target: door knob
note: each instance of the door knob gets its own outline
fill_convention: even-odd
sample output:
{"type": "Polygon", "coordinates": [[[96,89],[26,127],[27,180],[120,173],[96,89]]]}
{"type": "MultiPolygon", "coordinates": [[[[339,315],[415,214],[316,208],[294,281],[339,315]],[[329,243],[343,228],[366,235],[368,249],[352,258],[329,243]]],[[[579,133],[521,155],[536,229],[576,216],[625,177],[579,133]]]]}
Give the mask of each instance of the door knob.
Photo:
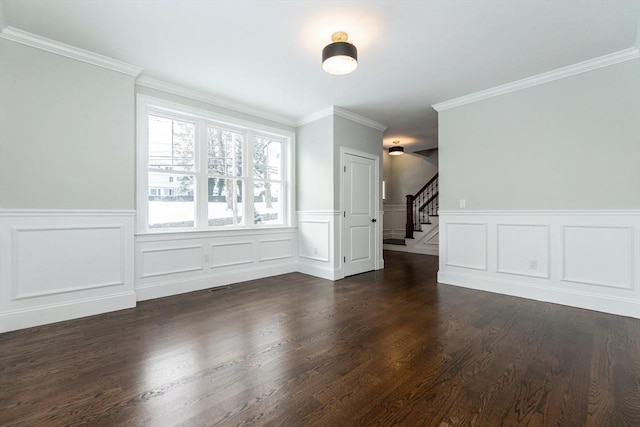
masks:
{"type": "Polygon", "coordinates": [[[375,219],[371,219],[372,224],[373,223],[377,222],[377,219],[373,218],[375,219]]]}

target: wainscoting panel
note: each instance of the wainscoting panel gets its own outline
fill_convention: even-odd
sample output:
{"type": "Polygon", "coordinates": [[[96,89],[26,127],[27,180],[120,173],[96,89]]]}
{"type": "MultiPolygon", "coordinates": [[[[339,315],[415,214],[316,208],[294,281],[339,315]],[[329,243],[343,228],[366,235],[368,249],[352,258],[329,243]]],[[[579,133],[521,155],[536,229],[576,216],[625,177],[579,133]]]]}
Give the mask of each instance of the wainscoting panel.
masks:
{"type": "Polygon", "coordinates": [[[384,212],[384,223],[383,225],[384,239],[388,239],[390,238],[399,239],[404,238],[406,233],[405,226],[406,228],[406,205],[400,204],[384,204],[383,210],[384,212]]]}
{"type": "Polygon", "coordinates": [[[12,254],[14,270],[13,283],[13,299],[32,298],[87,289],[124,284],[123,247],[123,226],[71,226],[64,227],[49,227],[45,228],[13,227],[13,248],[12,254]]]}
{"type": "Polygon", "coordinates": [[[133,235],[134,211],[79,211],[3,210],[0,214],[0,233],[2,240],[0,251],[0,331],[3,332],[96,314],[135,306],[135,295],[133,289],[133,235]]]}
{"type": "Polygon", "coordinates": [[[437,279],[443,283],[500,293],[632,317],[640,318],[640,257],[637,252],[640,245],[640,210],[619,211],[440,211],[440,268],[437,279]],[[482,240],[481,223],[486,229],[486,239],[482,240]],[[486,268],[482,269],[481,259],[486,259],[486,268]]]}
{"type": "Polygon", "coordinates": [[[545,224],[497,224],[497,272],[504,273],[545,278],[549,278],[549,226],[545,224]]]}
{"type": "Polygon", "coordinates": [[[242,241],[237,242],[212,244],[210,249],[211,253],[211,261],[210,268],[215,268],[238,265],[253,263],[253,241],[242,241]]]}
{"type": "Polygon", "coordinates": [[[135,291],[138,300],[146,300],[236,283],[296,271],[297,259],[297,235],[295,227],[283,227],[278,229],[224,230],[172,233],[144,234],[136,236],[136,274],[135,291]],[[156,257],[150,267],[149,257],[156,257]]]}
{"type": "Polygon", "coordinates": [[[298,260],[298,271],[306,274],[331,280],[337,280],[343,277],[340,233],[340,211],[297,211],[299,233],[298,260]]]}
{"type": "Polygon", "coordinates": [[[260,240],[260,261],[265,261],[283,259],[291,259],[293,255],[293,238],[287,238],[285,239],[278,239],[260,240]]]}
{"type": "Polygon", "coordinates": [[[200,259],[203,252],[202,245],[192,245],[190,246],[185,246],[169,247],[141,250],[142,255],[141,272],[141,278],[193,271],[202,270],[202,263],[200,259]]]}
{"type": "Polygon", "coordinates": [[[449,266],[481,270],[487,270],[487,227],[486,223],[459,222],[446,222],[444,224],[449,241],[446,247],[445,264],[449,266]]]}
{"type": "Polygon", "coordinates": [[[299,238],[300,244],[298,257],[327,263],[330,262],[329,252],[329,245],[331,241],[331,220],[315,220],[308,219],[299,221],[299,238]]]}
{"type": "Polygon", "coordinates": [[[562,280],[572,282],[626,289],[632,289],[634,247],[633,242],[633,227],[592,226],[563,226],[563,271],[562,280]]]}

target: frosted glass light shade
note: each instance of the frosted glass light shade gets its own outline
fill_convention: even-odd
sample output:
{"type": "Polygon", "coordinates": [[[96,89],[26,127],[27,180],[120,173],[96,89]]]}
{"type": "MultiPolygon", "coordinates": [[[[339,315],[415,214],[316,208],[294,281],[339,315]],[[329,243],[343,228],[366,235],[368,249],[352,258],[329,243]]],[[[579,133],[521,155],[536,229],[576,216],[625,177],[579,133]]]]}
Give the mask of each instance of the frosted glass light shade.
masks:
{"type": "Polygon", "coordinates": [[[322,52],[322,64],[323,70],[332,75],[343,75],[353,72],[357,67],[357,48],[352,44],[345,41],[337,41],[326,46],[322,52]]]}

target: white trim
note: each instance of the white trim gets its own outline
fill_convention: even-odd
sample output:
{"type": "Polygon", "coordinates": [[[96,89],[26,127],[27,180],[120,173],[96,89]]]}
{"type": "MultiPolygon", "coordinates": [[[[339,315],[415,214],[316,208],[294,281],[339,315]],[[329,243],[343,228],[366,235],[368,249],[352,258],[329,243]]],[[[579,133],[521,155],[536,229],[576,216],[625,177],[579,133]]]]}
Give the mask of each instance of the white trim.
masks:
{"type": "Polygon", "coordinates": [[[299,215],[316,216],[333,215],[340,215],[342,211],[338,210],[306,210],[302,211],[297,211],[298,216],[299,215]]]}
{"type": "Polygon", "coordinates": [[[297,272],[327,280],[334,281],[344,278],[344,274],[341,268],[332,268],[329,266],[324,266],[310,263],[306,262],[298,262],[297,267],[297,272]]]}
{"type": "Polygon", "coordinates": [[[27,216],[50,217],[97,216],[104,216],[108,217],[113,216],[135,216],[136,212],[135,210],[87,210],[71,209],[67,210],[37,209],[0,209],[0,217],[23,217],[27,216]]]}
{"type": "Polygon", "coordinates": [[[306,116],[305,116],[296,122],[296,126],[302,126],[316,121],[326,117],[333,116],[334,112],[334,107],[328,107],[324,109],[306,116]]]}
{"type": "Polygon", "coordinates": [[[507,295],[592,310],[630,317],[640,318],[640,301],[636,299],[595,294],[566,289],[561,289],[551,286],[542,286],[538,284],[531,284],[515,280],[505,280],[500,278],[441,270],[438,274],[438,283],[463,287],[471,289],[507,295]]]}
{"type": "Polygon", "coordinates": [[[193,239],[228,237],[244,237],[256,235],[281,234],[284,233],[295,233],[297,229],[296,225],[283,227],[257,228],[247,228],[239,229],[239,228],[215,230],[216,229],[206,230],[201,229],[195,230],[174,230],[162,232],[136,233],[136,242],[147,242],[170,241],[193,239]]]}
{"type": "Polygon", "coordinates": [[[208,104],[271,121],[293,127],[297,126],[297,122],[291,118],[270,113],[241,104],[204,92],[184,87],[145,76],[141,76],[136,79],[136,85],[137,85],[157,90],[197,101],[204,102],[208,104]]]}
{"type": "Polygon", "coordinates": [[[383,132],[388,128],[388,126],[360,115],[338,107],[334,106],[333,109],[335,115],[352,121],[374,129],[383,132]]]}
{"type": "Polygon", "coordinates": [[[242,268],[241,270],[224,273],[216,271],[211,274],[194,277],[177,279],[136,286],[135,290],[138,301],[142,301],[212,288],[229,285],[272,276],[294,272],[296,271],[296,262],[292,262],[285,264],[262,266],[254,268],[242,268]]]}
{"type": "Polygon", "coordinates": [[[640,58],[640,50],[636,47],[626,49],[606,55],[536,75],[509,83],[456,98],[431,105],[435,110],[439,112],[498,96],[561,79],[623,62],[640,58]]]}
{"type": "Polygon", "coordinates": [[[131,76],[135,78],[142,72],[142,68],[99,54],[37,35],[12,27],[5,27],[0,34],[0,38],[23,44],[59,55],[94,65],[131,76]]]}
{"type": "Polygon", "coordinates": [[[84,317],[136,307],[135,293],[131,291],[121,293],[78,300],[67,301],[60,303],[7,311],[0,313],[0,332],[5,332],[84,317]]]}
{"type": "Polygon", "coordinates": [[[612,210],[439,210],[438,214],[441,216],[445,215],[452,216],[486,215],[499,216],[505,215],[528,216],[566,215],[587,216],[613,215],[618,216],[640,216],[640,209],[621,209],[617,210],[612,210]]]}
{"type": "Polygon", "coordinates": [[[377,130],[384,132],[389,127],[386,125],[347,110],[336,106],[332,106],[304,117],[295,123],[298,127],[321,119],[330,116],[338,116],[377,130]]]}

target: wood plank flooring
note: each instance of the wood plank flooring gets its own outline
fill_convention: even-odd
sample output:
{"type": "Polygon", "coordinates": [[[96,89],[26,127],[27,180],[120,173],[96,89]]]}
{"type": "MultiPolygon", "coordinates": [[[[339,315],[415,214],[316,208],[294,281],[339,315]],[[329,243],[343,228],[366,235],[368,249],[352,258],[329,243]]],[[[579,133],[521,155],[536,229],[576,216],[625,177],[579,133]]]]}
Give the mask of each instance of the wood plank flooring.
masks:
{"type": "Polygon", "coordinates": [[[295,273],[140,303],[137,308],[0,335],[0,424],[4,426],[238,426],[242,425],[325,426],[640,426],[640,321],[622,317],[449,286],[436,284],[437,257],[386,251],[385,270],[354,276],[336,283],[295,273]]]}

